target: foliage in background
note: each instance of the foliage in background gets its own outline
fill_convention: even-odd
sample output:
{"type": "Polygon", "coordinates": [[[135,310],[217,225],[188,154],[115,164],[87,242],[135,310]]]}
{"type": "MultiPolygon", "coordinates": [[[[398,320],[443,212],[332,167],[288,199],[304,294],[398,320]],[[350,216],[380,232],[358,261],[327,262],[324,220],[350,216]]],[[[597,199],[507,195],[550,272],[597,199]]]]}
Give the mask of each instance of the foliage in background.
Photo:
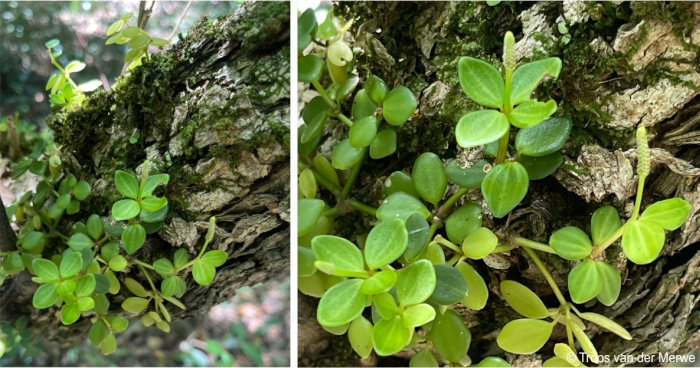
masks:
{"type": "MultiPolygon", "coordinates": [[[[466,149],[483,147],[485,159],[465,168],[453,161],[446,168],[440,156],[426,151],[415,160],[411,175],[397,170],[386,179],[384,190],[385,198],[377,209],[352,198],[352,191],[367,155],[378,160],[396,152],[397,133],[391,128],[412,120],[417,104],[413,93],[402,85],[390,89],[378,76],[369,75],[354,96],[350,117],[343,113],[343,105],[361,82],[354,70],[352,49],[343,36],[350,22],[334,22],[318,24],[311,8],[299,16],[299,82],[311,83],[319,94],[306,105],[302,114],[304,123],[299,130],[299,186],[298,227],[299,291],[320,299],[316,319],[330,333],[347,336],[355,352],[365,359],[374,351],[381,356],[392,355],[410,346],[422,349],[411,359],[411,366],[472,366],[468,352],[472,337],[462,318],[448,307],[458,303],[476,311],[485,308],[490,292],[473,263],[521,247],[536,264],[561,304],[549,309],[532,290],[513,280],[500,282],[500,293],[509,305],[525,318],[510,321],[501,329],[496,342],[506,352],[529,355],[540,350],[549,340],[555,325],[564,324],[568,342],[555,344],[554,355],[544,366],[575,366],[583,363],[567,359],[577,352],[577,344],[597,364],[598,355],[586,332],[586,320],[629,340],[633,337],[621,326],[601,314],[580,311],[575,305],[596,299],[608,307],[616,302],[621,288],[621,274],[606,261],[604,250],[621,238],[623,252],[632,263],[647,264],[657,259],[665,242],[665,230],[677,230],[687,218],[691,206],[686,200],[675,198],[653,203],[639,216],[644,183],[649,171],[649,151],[645,127],[640,126],[637,135],[639,181],[634,213],[623,225],[615,208],[608,205],[594,212],[591,222],[591,237],[578,227],[569,226],[552,233],[548,244],[541,244],[507,231],[482,227],[484,214],[503,219],[518,206],[527,193],[530,181],[547,177],[562,164],[561,150],[573,125],[568,117],[556,115],[556,101],[540,102],[530,96],[545,77],[557,78],[561,69],[561,59],[547,58],[520,65],[516,63],[513,33],[505,33],[502,72],[484,61],[464,56],[458,62],[459,82],[467,97],[485,108],[465,115],[455,125],[456,144],[466,149]],[[568,277],[569,303],[536,252],[546,252],[577,262],[568,277]],[[367,231],[358,225],[354,240],[333,235],[337,218],[356,210],[380,221],[367,231]],[[333,147],[330,161],[319,152],[325,126],[334,117],[349,127],[348,136],[333,147]],[[453,207],[472,189],[480,189],[489,211],[485,213],[477,202],[453,207]],[[443,202],[449,180],[460,189],[443,202]],[[511,129],[519,130],[511,143],[511,129]],[[365,317],[368,306],[370,318],[365,317]]],[[[501,357],[487,357],[476,366],[509,366],[501,357]]]]}

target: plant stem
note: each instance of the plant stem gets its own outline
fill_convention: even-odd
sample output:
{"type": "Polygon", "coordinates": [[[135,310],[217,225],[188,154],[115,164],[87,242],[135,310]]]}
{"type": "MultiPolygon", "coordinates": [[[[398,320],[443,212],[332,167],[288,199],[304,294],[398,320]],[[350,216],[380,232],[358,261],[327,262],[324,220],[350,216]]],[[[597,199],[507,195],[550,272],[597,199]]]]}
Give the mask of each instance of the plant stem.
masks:
{"type": "Polygon", "coordinates": [[[348,127],[352,127],[354,123],[347,117],[342,113],[338,113],[337,118],[347,125],[348,127]]]}
{"type": "Polygon", "coordinates": [[[316,89],[329,106],[333,109],[336,109],[336,105],[332,100],[327,93],[326,89],[317,81],[312,82],[312,83],[316,89]]]}
{"type": "Polygon", "coordinates": [[[446,201],[443,204],[437,211],[437,215],[442,221],[446,218],[449,212],[459,199],[467,193],[469,189],[461,188],[456,192],[446,201]]]}
{"type": "Polygon", "coordinates": [[[569,322],[571,321],[570,316],[570,310],[567,305],[566,312],[566,327],[567,337],[570,348],[574,351],[576,351],[572,332],[570,327],[569,326],[569,322]]]}
{"type": "Polygon", "coordinates": [[[143,267],[150,268],[148,269],[154,270],[154,267],[151,265],[141,261],[137,259],[133,259],[132,261],[133,263],[138,265],[138,266],[143,267]]]}
{"type": "Polygon", "coordinates": [[[511,102],[511,92],[512,80],[513,70],[509,68],[504,69],[506,73],[505,75],[504,96],[503,103],[504,101],[503,108],[503,114],[509,115],[512,109],[511,102]]]}
{"type": "Polygon", "coordinates": [[[499,245],[490,253],[502,253],[510,251],[510,250],[514,249],[514,247],[511,243],[510,245],[499,245]]]}
{"type": "Polygon", "coordinates": [[[376,217],[376,215],[377,209],[371,206],[365,204],[357,200],[353,199],[349,199],[346,203],[353,208],[359,211],[374,217],[376,217]]]}
{"type": "Polygon", "coordinates": [[[149,275],[141,264],[138,264],[139,267],[146,277],[148,281],[151,286],[152,290],[154,291],[157,296],[158,292],[153,283],[149,275]]]}
{"type": "Polygon", "coordinates": [[[607,247],[614,243],[617,239],[621,237],[624,231],[625,226],[633,221],[631,220],[623,225],[616,231],[604,241],[600,244],[595,246],[592,251],[590,257],[594,258],[603,253],[607,247]]]}
{"type": "Polygon", "coordinates": [[[529,248],[549,253],[554,254],[558,254],[548,245],[537,242],[524,238],[518,236],[514,236],[510,238],[510,242],[520,246],[529,248]]]}
{"type": "Polygon", "coordinates": [[[440,226],[438,223],[433,223],[430,228],[429,231],[429,238],[432,238],[437,230],[440,226]]]}
{"type": "Polygon", "coordinates": [[[561,305],[565,305],[567,304],[566,300],[561,292],[558,287],[551,274],[535,252],[535,251],[527,247],[522,248],[528,253],[542,273],[545,278],[549,284],[555,294],[561,305]]]}
{"type": "Polygon", "coordinates": [[[344,186],[340,196],[338,199],[340,202],[345,201],[348,197],[361,170],[365,159],[367,154],[368,148],[364,147],[361,154],[361,159],[353,167],[349,177],[347,181],[344,186]]]}
{"type": "Polygon", "coordinates": [[[495,162],[496,165],[503,163],[506,159],[510,133],[510,125],[509,123],[507,130],[504,135],[500,138],[496,161],[495,162]]]}
{"type": "Polygon", "coordinates": [[[339,207],[337,206],[335,207],[330,209],[322,213],[322,216],[326,216],[326,217],[330,216],[334,216],[338,214],[340,211],[339,207]]]}
{"type": "Polygon", "coordinates": [[[433,241],[438,244],[443,245],[451,249],[457,253],[461,256],[463,253],[462,249],[453,243],[439,235],[437,235],[434,239],[433,241]]]}
{"type": "Polygon", "coordinates": [[[633,213],[629,221],[633,221],[636,220],[639,214],[640,209],[643,195],[644,183],[646,176],[640,176],[638,180],[637,192],[636,194],[635,205],[633,213]]]}
{"type": "Polygon", "coordinates": [[[459,254],[455,253],[450,260],[445,263],[449,265],[451,266],[454,266],[461,258],[461,254],[459,254]]]}

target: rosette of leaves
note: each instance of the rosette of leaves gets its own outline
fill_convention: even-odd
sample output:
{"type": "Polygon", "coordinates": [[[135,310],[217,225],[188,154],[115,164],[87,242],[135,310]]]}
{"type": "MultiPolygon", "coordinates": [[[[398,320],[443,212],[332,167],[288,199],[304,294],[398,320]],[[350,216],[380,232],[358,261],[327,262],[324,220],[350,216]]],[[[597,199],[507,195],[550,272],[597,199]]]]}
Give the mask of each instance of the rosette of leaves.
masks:
{"type": "Polygon", "coordinates": [[[127,44],[128,51],[124,58],[124,62],[132,62],[132,67],[140,64],[141,57],[144,56],[149,60],[148,49],[149,46],[163,47],[170,43],[168,40],[160,38],[152,38],[143,30],[136,26],[128,26],[128,20],[132,18],[134,13],[130,12],[123,15],[108,28],[106,34],[109,37],[106,42],[107,45],[115,43],[118,44],[127,44]]]}
{"type": "Polygon", "coordinates": [[[502,218],[515,208],[526,195],[530,180],[542,179],[555,171],[563,161],[560,151],[566,140],[572,125],[570,119],[562,117],[549,117],[557,111],[556,101],[541,102],[530,98],[532,92],[546,76],[557,78],[562,66],[560,58],[549,58],[516,66],[513,33],[507,32],[504,41],[504,61],[505,77],[493,66],[481,60],[465,56],[459,60],[458,71],[461,88],[470,99],[487,108],[466,114],[460,118],[455,131],[457,142],[461,147],[497,146],[495,165],[484,175],[477,171],[486,165],[480,162],[470,173],[453,166],[452,170],[455,183],[465,188],[480,187],[488,206],[494,217],[502,218]],[[520,129],[515,140],[515,159],[507,160],[510,132],[512,126],[520,129]]]}
{"type": "MultiPolygon", "coordinates": [[[[583,320],[595,323],[601,327],[612,332],[625,339],[631,340],[631,336],[623,327],[604,316],[594,313],[581,313],[568,303],[561,305],[560,308],[547,309],[544,303],[535,293],[525,286],[515,281],[506,280],[500,283],[500,292],[510,307],[526,318],[510,321],[502,329],[497,338],[498,345],[506,351],[516,354],[532,354],[540,350],[549,339],[556,324],[563,324],[567,332],[568,344],[557,344],[554,350],[556,356],[547,361],[544,366],[556,363],[561,363],[560,359],[567,361],[567,353],[573,353],[576,357],[575,339],[593,362],[597,363],[598,359],[597,351],[585,332],[586,326],[583,320]],[[553,322],[545,322],[544,318],[550,318],[553,322]]],[[[577,366],[569,361],[565,366],[577,366]]]]}
{"type": "Polygon", "coordinates": [[[164,219],[168,211],[168,198],[153,195],[154,190],[161,184],[167,185],[170,175],[164,174],[149,175],[149,163],[145,160],[140,183],[132,174],[117,169],[115,176],[115,182],[117,189],[125,198],[114,203],[112,207],[112,218],[116,221],[126,221],[126,227],[121,234],[121,240],[126,254],[133,254],[144,245],[147,234],[155,233],[162,227],[164,219]]]}
{"type": "Polygon", "coordinates": [[[79,105],[84,101],[85,97],[84,92],[88,92],[93,91],[102,85],[102,82],[98,80],[91,80],[78,86],[71,78],[69,74],[78,72],[84,69],[86,65],[85,63],[75,60],[63,67],[56,60],[62,53],[59,40],[54,39],[45,43],[51,62],[59,71],[52,75],[47,82],[45,89],[50,92],[49,99],[52,106],[58,106],[79,105]]]}
{"type": "Polygon", "coordinates": [[[665,243],[665,230],[676,230],[685,222],[690,212],[690,203],[680,198],[667,199],[652,204],[637,218],[641,205],[644,181],[649,172],[648,149],[645,128],[641,125],[637,133],[638,154],[638,166],[639,182],[634,211],[631,218],[623,225],[617,212],[612,206],[604,206],[595,211],[591,219],[591,238],[582,230],[576,227],[570,226],[561,229],[552,234],[549,242],[553,250],[564,259],[575,261],[582,260],[569,272],[568,283],[569,291],[573,302],[581,304],[595,298],[609,307],[617,301],[621,287],[621,278],[616,269],[605,261],[598,260],[597,256],[621,237],[622,249],[629,260],[636,264],[649,264],[657,258],[665,243]]]}
{"type": "MultiPolygon", "coordinates": [[[[368,152],[372,159],[383,158],[395,153],[397,145],[397,135],[394,127],[400,126],[407,122],[417,108],[417,101],[413,93],[404,86],[398,86],[390,90],[384,81],[376,76],[370,76],[364,84],[364,88],[359,90],[355,95],[350,119],[340,111],[340,104],[352,95],[360,81],[358,75],[351,73],[352,69],[353,51],[342,38],[350,23],[349,21],[334,37],[330,38],[325,55],[325,63],[322,55],[310,54],[299,57],[299,82],[312,83],[320,94],[309,102],[302,113],[304,124],[300,131],[300,145],[308,145],[313,150],[329,118],[336,118],[344,122],[349,128],[348,138],[340,141],[334,148],[331,156],[332,166],[341,170],[350,169],[361,161],[368,152]],[[320,81],[326,70],[332,83],[327,89],[322,86],[320,81]]],[[[315,36],[318,26],[312,10],[308,9],[299,19],[299,36],[300,46],[309,44],[315,36]]],[[[303,149],[300,153],[306,153],[307,149],[303,149]]]]}

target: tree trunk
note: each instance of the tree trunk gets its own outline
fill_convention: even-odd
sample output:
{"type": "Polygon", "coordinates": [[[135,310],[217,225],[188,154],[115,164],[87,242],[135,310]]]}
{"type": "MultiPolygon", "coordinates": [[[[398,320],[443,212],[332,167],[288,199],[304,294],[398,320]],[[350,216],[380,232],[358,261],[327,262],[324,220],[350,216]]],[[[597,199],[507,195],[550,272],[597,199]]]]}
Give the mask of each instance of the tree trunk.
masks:
{"type": "MultiPolygon", "coordinates": [[[[170,212],[163,229],[147,238],[146,244],[134,256],[148,264],[162,257],[171,259],[176,249],[184,247],[193,258],[202,247],[209,217],[216,216],[216,236],[209,248],[228,252],[228,261],[217,269],[216,279],[207,287],[200,286],[187,274],[187,291],[181,300],[188,309],[168,308],[174,320],[203,314],[213,306],[231,298],[238,288],[275,278],[288,269],[290,249],[289,234],[289,3],[244,3],[235,13],[216,20],[204,20],[165,53],[151,55],[151,61],[134,70],[125,85],[118,89],[95,93],[73,112],[55,111],[47,120],[64,155],[64,161],[72,173],[92,184],[92,196],[84,202],[81,214],[70,220],[79,221],[94,213],[107,218],[112,204],[120,197],[114,184],[115,170],[140,173],[144,160],[150,160],[151,172],[169,173],[171,180],[163,192],[170,202],[170,212]],[[142,137],[134,144],[128,143],[135,131],[142,137]]],[[[22,272],[2,285],[0,292],[6,302],[0,320],[11,321],[23,314],[29,316],[29,327],[35,334],[59,341],[65,346],[82,342],[90,325],[87,315],[71,326],[62,326],[56,308],[35,310],[30,300],[37,285],[30,281],[28,272],[22,272]]],[[[120,309],[121,302],[132,295],[123,287],[119,295],[108,294],[111,303],[110,314],[137,317],[120,309]]],[[[134,266],[116,275],[120,278],[131,277],[147,285],[144,275],[134,266]]],[[[162,277],[152,273],[156,286],[162,277]]],[[[66,220],[65,227],[70,228],[72,222],[66,220]]]]}
{"type": "MultiPolygon", "coordinates": [[[[464,55],[486,60],[500,68],[505,31],[514,32],[519,63],[550,57],[560,57],[564,64],[558,80],[544,82],[536,91],[539,100],[555,99],[560,108],[559,114],[571,116],[575,126],[564,150],[565,162],[552,177],[531,183],[528,195],[506,222],[489,220],[497,234],[518,234],[546,243],[551,232],[573,223],[586,228],[593,210],[610,203],[625,217],[631,215],[636,187],[634,131],[640,123],[650,130],[652,153],[652,172],[647,181],[643,209],[653,201],[680,196],[692,204],[689,218],[679,230],[668,233],[666,244],[659,259],[644,267],[627,262],[617,245],[608,250],[607,259],[620,270],[624,280],[620,297],[612,307],[591,303],[581,306],[584,310],[600,313],[616,320],[633,334],[633,341],[626,341],[604,330],[587,330],[600,354],[689,354],[700,345],[700,231],[699,156],[700,116],[700,75],[697,70],[697,58],[700,54],[700,3],[617,2],[504,2],[492,7],[483,2],[381,2],[339,3],[337,13],[355,21],[351,30],[357,48],[357,68],[363,80],[368,70],[385,80],[389,86],[407,85],[419,100],[419,117],[400,127],[398,151],[391,159],[367,161],[364,167],[366,179],[355,194],[366,203],[377,206],[382,197],[380,182],[393,170],[409,170],[417,155],[429,151],[439,154],[447,162],[466,153],[455,145],[454,128],[461,115],[478,108],[461,90],[457,75],[457,61],[464,55]],[[557,27],[562,22],[568,27],[569,43],[557,27]]],[[[518,315],[501,298],[498,286],[501,280],[510,279],[526,284],[548,302],[557,302],[542,276],[524,252],[515,249],[508,257],[509,270],[491,269],[482,262],[472,262],[492,290],[487,307],[481,311],[459,310],[473,333],[469,356],[477,363],[485,356],[500,355],[516,366],[535,366],[552,356],[553,343],[567,340],[559,325],[539,355],[521,356],[503,353],[494,340],[502,327],[518,315]]],[[[544,255],[543,259],[564,292],[568,273],[574,264],[555,256],[544,255]]],[[[300,339],[300,363],[325,364],[319,337],[305,345],[300,339]]],[[[346,336],[329,340],[337,354],[345,354],[346,364],[360,364],[352,354],[346,336]]],[[[315,315],[316,301],[304,296],[299,315],[315,315]]],[[[322,331],[313,318],[300,319],[300,336],[306,330],[322,331]]],[[[483,201],[478,189],[467,194],[468,201],[483,201]]],[[[378,364],[407,364],[407,362],[386,361],[378,364]]],[[[398,354],[409,359],[413,351],[398,354]]]]}

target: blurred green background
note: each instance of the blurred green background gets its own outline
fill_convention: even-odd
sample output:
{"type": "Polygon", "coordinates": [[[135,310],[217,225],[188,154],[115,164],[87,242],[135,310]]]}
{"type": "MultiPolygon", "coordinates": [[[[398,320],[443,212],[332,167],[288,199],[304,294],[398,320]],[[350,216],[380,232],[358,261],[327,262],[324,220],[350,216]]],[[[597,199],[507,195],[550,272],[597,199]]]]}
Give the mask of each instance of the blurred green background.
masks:
{"type": "MultiPolygon", "coordinates": [[[[290,333],[289,296],[289,272],[263,285],[239,290],[234,298],[214,308],[205,315],[171,324],[171,332],[167,334],[155,328],[147,328],[134,318],[125,332],[118,334],[118,350],[106,357],[87,340],[80,346],[62,348],[37,336],[30,336],[27,330],[13,325],[0,325],[0,338],[7,334],[8,348],[0,360],[0,366],[290,366],[289,337],[290,333]]],[[[51,111],[45,84],[55,71],[43,43],[51,39],[60,40],[63,53],[57,61],[64,66],[74,59],[87,63],[86,69],[70,76],[79,84],[94,79],[103,80],[103,89],[112,86],[122,69],[126,45],[105,45],[107,27],[126,12],[138,13],[139,1],[106,2],[88,1],[54,2],[36,2],[0,1],[0,136],[9,118],[19,127],[24,145],[31,148],[31,141],[40,135],[47,139],[50,133],[45,130],[44,120],[51,111]]],[[[189,2],[156,2],[146,30],[152,37],[169,38],[180,20],[189,2]]],[[[178,33],[184,34],[204,16],[215,18],[235,12],[237,2],[213,1],[197,1],[192,3],[176,32],[172,43],[178,42],[178,33]]],[[[12,184],[5,170],[9,162],[0,149],[0,194],[8,194],[6,188],[12,184]]],[[[129,22],[133,25],[136,21],[136,15],[129,22]]]]}

